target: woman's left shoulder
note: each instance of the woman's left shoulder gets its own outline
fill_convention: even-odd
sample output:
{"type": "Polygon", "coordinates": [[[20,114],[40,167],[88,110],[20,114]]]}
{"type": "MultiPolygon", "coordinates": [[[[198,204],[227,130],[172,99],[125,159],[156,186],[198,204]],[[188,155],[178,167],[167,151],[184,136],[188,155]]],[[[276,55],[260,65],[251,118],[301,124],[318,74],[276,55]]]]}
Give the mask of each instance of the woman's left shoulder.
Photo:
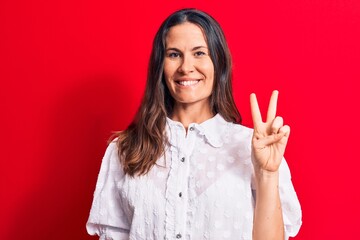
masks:
{"type": "Polygon", "coordinates": [[[237,139],[242,139],[251,140],[253,132],[253,129],[240,124],[235,123],[231,123],[230,125],[229,123],[229,134],[236,138],[237,139]]]}

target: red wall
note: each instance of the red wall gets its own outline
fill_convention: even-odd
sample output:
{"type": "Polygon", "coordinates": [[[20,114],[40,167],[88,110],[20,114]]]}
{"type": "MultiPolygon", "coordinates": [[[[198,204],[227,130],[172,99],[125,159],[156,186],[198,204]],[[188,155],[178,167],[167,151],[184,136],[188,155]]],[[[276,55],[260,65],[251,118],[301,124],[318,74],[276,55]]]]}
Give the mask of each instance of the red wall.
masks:
{"type": "Polygon", "coordinates": [[[252,126],[249,108],[249,93],[256,92],[264,109],[273,89],[280,90],[279,113],[292,128],[292,134],[286,154],[292,173],[293,181],[302,205],[304,222],[297,239],[356,239],[360,214],[359,167],[359,135],[358,118],[360,67],[360,0],[249,1],[169,1],[129,2],[113,1],[47,1],[1,0],[0,5],[0,135],[0,238],[5,240],[36,239],[95,239],[86,235],[85,228],[99,166],[111,131],[125,128],[134,115],[144,90],[147,65],[152,39],[161,22],[168,14],[182,7],[196,7],[211,13],[224,28],[234,59],[234,89],[237,104],[247,126],[252,126]]]}

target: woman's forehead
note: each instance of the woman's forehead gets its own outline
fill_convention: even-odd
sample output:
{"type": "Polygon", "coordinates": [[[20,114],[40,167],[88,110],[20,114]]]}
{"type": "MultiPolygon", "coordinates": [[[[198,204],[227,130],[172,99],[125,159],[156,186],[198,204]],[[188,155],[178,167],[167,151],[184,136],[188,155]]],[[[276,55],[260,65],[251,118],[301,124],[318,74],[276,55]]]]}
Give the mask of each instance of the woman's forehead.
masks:
{"type": "Polygon", "coordinates": [[[202,29],[197,25],[189,22],[186,22],[181,24],[171,27],[168,32],[165,39],[167,48],[168,47],[177,47],[175,46],[182,47],[191,47],[191,48],[200,46],[207,47],[207,43],[206,42],[204,33],[202,29]]]}

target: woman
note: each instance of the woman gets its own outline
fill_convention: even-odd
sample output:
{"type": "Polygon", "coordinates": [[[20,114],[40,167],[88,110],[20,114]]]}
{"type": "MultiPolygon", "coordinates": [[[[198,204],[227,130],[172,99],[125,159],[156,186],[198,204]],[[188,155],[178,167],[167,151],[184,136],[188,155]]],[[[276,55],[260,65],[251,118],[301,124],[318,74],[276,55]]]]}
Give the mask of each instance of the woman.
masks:
{"type": "Polygon", "coordinates": [[[134,120],[126,130],[118,134],[118,138],[110,143],[103,159],[94,196],[94,200],[87,225],[88,234],[98,235],[102,239],[284,239],[297,234],[301,224],[301,209],[291,182],[289,170],[283,156],[290,131],[288,126],[283,124],[282,117],[275,117],[278,91],[274,91],[271,97],[266,122],[262,121],[255,94],[249,96],[254,124],[254,131],[238,124],[242,120],[233,100],[231,82],[231,63],[230,54],[222,31],[218,23],[206,13],[192,9],[183,9],[172,14],[162,24],[155,37],[149,65],[148,77],[145,96],[134,120]]]}

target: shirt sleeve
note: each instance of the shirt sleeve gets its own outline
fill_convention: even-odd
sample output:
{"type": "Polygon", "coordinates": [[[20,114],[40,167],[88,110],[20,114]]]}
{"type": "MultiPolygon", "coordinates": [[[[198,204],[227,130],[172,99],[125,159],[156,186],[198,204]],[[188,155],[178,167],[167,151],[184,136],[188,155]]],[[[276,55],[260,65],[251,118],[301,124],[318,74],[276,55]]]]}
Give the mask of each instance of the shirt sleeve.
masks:
{"type": "Polygon", "coordinates": [[[120,164],[116,143],[112,141],[109,145],[102,160],[101,166],[97,181],[90,213],[86,226],[87,232],[91,235],[98,235],[101,240],[128,240],[130,226],[129,221],[123,209],[119,195],[119,191],[116,184],[124,178],[124,174],[120,164]]]}
{"type": "Polygon", "coordinates": [[[290,170],[287,163],[285,159],[283,159],[280,166],[279,171],[279,192],[282,209],[283,214],[283,218],[285,230],[285,239],[296,236],[301,226],[302,222],[302,214],[301,207],[294,188],[292,183],[291,178],[290,170]]]}

